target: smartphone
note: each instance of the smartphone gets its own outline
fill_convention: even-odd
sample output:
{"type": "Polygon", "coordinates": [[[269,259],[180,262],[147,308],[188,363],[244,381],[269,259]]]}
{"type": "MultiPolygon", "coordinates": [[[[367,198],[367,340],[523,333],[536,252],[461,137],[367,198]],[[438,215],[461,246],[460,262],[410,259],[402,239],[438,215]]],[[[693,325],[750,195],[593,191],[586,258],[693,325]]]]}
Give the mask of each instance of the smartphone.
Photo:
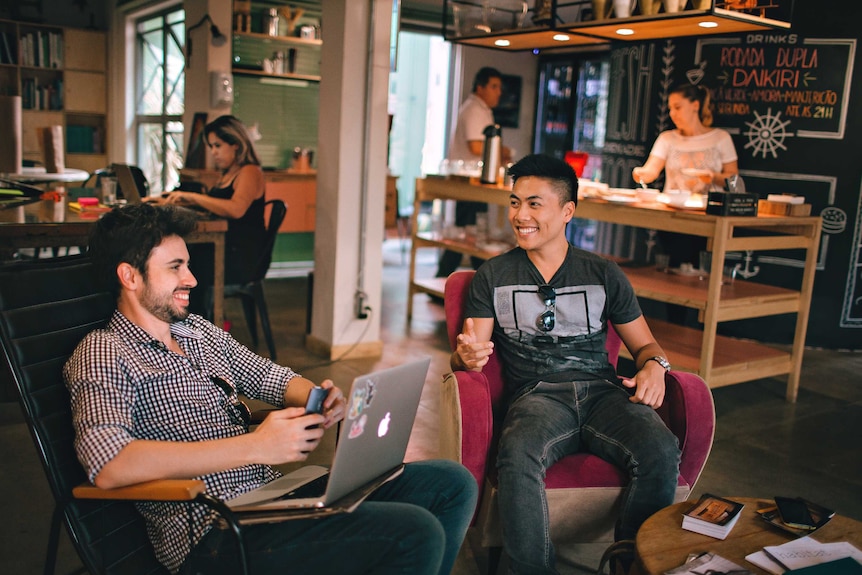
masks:
{"type": "Polygon", "coordinates": [[[323,403],[328,394],[329,391],[319,386],[314,386],[310,389],[305,409],[306,414],[315,413],[319,414],[323,412],[323,403]]]}
{"type": "Polygon", "coordinates": [[[817,528],[806,504],[802,499],[776,496],[774,499],[782,522],[791,527],[800,529],[813,530],[817,528]]]}

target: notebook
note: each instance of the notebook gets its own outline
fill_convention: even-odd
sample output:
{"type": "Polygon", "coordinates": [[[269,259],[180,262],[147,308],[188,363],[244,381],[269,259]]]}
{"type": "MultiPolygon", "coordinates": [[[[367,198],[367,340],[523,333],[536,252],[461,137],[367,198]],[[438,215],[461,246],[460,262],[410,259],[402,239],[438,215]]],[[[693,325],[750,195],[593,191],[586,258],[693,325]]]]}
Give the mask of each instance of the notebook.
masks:
{"type": "MultiPolygon", "coordinates": [[[[294,509],[327,508],[360,489],[366,496],[378,485],[393,478],[400,472],[431,358],[424,359],[358,377],[353,381],[348,398],[347,412],[342,424],[331,469],[314,465],[305,466],[278,479],[226,502],[227,506],[236,511],[265,511],[294,509]],[[311,492],[316,488],[321,490],[317,493],[311,492]]],[[[349,497],[355,507],[361,500],[349,497]]]]}
{"type": "Polygon", "coordinates": [[[25,184],[4,178],[0,178],[0,210],[14,208],[39,201],[41,194],[45,191],[37,187],[25,184]]]}

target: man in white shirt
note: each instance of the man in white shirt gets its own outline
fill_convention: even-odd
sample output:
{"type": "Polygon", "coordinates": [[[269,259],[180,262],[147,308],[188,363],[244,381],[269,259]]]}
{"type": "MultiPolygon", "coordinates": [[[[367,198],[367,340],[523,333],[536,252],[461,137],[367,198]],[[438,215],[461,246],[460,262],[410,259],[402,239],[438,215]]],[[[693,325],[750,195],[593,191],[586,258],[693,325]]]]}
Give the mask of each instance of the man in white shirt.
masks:
{"type": "MultiPolygon", "coordinates": [[[[464,101],[459,109],[457,125],[449,144],[449,152],[447,158],[451,163],[460,160],[465,162],[482,160],[485,136],[484,131],[487,126],[495,124],[493,110],[498,105],[502,92],[502,77],[499,71],[490,67],[483,67],[475,75],[472,94],[464,101]]],[[[476,213],[487,211],[487,204],[479,202],[458,202],[456,206],[455,225],[460,226],[474,225],[476,221],[476,213]]],[[[441,256],[436,277],[446,277],[458,268],[462,255],[457,252],[446,250],[441,256]]],[[[502,152],[502,159],[505,163],[511,159],[510,149],[503,147],[502,152]]],[[[475,269],[483,260],[472,256],[472,264],[475,269]]]]}

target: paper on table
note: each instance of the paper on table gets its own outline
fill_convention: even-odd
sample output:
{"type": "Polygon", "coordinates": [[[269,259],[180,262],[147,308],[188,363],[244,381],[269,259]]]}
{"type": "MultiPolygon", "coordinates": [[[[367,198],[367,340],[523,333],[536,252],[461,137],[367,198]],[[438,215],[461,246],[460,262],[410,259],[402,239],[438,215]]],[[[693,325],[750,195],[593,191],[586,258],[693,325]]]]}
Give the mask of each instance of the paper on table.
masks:
{"type": "Polygon", "coordinates": [[[750,571],[725,558],[711,552],[705,553],[687,562],[680,566],[665,572],[665,575],[700,575],[704,573],[733,573],[736,575],[751,575],[750,571]]]}
{"type": "Polygon", "coordinates": [[[744,556],[746,560],[771,573],[774,575],[781,575],[787,570],[771,558],[762,550],[744,556]]]}
{"type": "Polygon", "coordinates": [[[846,557],[852,557],[858,561],[862,562],[862,552],[851,544],[847,542],[821,543],[809,537],[805,537],[777,546],[767,546],[761,551],[745,556],[747,560],[767,570],[776,575],[781,575],[785,570],[796,569],[826,562],[846,557]]]}

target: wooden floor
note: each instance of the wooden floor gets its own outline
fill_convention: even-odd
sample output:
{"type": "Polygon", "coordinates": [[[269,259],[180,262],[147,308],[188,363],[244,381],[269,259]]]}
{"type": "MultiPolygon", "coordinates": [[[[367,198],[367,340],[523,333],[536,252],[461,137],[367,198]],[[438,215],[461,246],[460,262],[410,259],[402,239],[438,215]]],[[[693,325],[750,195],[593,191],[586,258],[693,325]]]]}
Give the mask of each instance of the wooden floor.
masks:
{"type": "MultiPolygon", "coordinates": [[[[715,389],[717,428],[714,448],[694,495],[705,492],[754,497],[797,495],[815,500],[857,520],[862,520],[862,462],[858,440],[862,433],[862,353],[806,350],[799,401],[794,405],[784,402],[784,378],[766,379],[715,389]]],[[[384,352],[381,358],[329,362],[304,350],[308,283],[306,277],[268,279],[265,286],[280,361],[315,381],[330,377],[344,389],[359,374],[430,354],[431,366],[408,450],[408,461],[437,456],[438,383],[448,370],[448,350],[442,305],[432,303],[424,293],[415,296],[413,322],[406,322],[407,264],[398,239],[384,243],[383,308],[371,312],[380,315],[384,352]]],[[[0,525],[0,574],[41,573],[52,503],[50,493],[17,404],[0,402],[0,492],[4,493],[0,525]]],[[[471,532],[454,569],[455,575],[473,575],[485,572],[486,556],[471,532]]],[[[562,561],[561,571],[568,573],[592,573],[602,549],[596,545],[562,561]],[[585,563],[590,569],[576,567],[585,563]]],[[[243,343],[251,343],[238,301],[228,300],[226,307],[234,336],[243,343]]],[[[57,573],[67,573],[77,565],[75,554],[64,534],[57,573]]],[[[311,462],[328,463],[334,442],[332,433],[312,456],[311,462]]],[[[426,249],[417,272],[431,278],[437,263],[433,252],[426,249]]],[[[265,343],[258,350],[266,356],[265,343]]]]}

